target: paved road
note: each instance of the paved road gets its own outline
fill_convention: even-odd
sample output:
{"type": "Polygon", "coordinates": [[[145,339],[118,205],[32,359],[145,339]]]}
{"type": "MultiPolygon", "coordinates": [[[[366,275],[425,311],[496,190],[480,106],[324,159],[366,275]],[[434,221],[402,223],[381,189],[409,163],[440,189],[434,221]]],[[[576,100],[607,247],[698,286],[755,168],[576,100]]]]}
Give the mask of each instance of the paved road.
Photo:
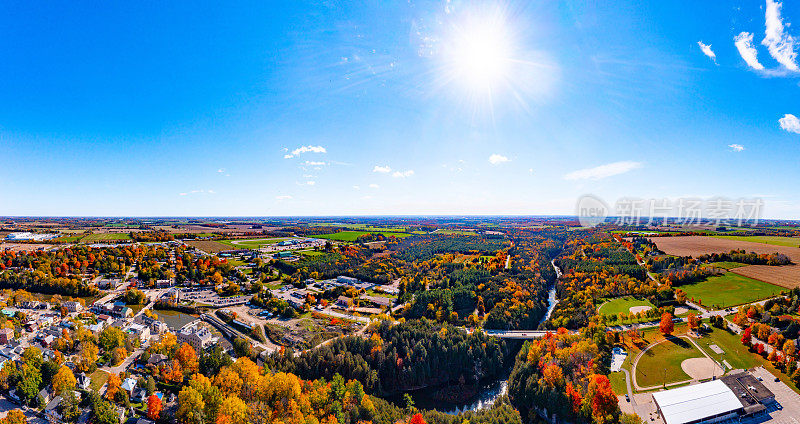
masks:
{"type": "Polygon", "coordinates": [[[635,400],[632,388],[632,382],[631,384],[632,379],[630,374],[628,370],[624,368],[621,368],[621,371],[625,374],[626,378],[626,382],[627,390],[631,405],[635,409],[637,405],[636,400],[635,400]]]}
{"type": "Polygon", "coordinates": [[[134,362],[143,352],[145,348],[138,348],[122,362],[118,365],[113,367],[105,366],[99,368],[106,372],[111,373],[118,374],[123,371],[127,370],[128,366],[134,362]]]}
{"type": "MultiPolygon", "coordinates": [[[[556,333],[553,331],[525,330],[483,330],[488,335],[493,336],[501,338],[514,339],[537,339],[543,337],[549,333],[556,333]]],[[[577,331],[569,331],[570,334],[577,334],[577,331]]]]}

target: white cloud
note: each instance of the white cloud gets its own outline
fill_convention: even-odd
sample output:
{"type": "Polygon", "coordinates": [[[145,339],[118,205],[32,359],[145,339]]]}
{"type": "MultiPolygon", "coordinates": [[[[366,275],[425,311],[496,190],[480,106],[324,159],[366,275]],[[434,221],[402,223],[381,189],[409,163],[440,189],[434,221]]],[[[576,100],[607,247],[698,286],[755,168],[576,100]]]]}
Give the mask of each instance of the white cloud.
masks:
{"type": "Polygon", "coordinates": [[[278,200],[288,200],[292,199],[292,196],[288,195],[280,195],[275,197],[277,201],[278,200]]]}
{"type": "Polygon", "coordinates": [[[313,186],[315,185],[315,181],[311,180],[307,181],[306,180],[306,185],[313,186]]]}
{"type": "Polygon", "coordinates": [[[395,171],[392,175],[392,177],[397,178],[404,178],[409,177],[414,175],[414,171],[412,170],[408,170],[404,171],[395,171]]]}
{"type": "Polygon", "coordinates": [[[216,194],[216,192],[215,191],[211,189],[207,190],[200,189],[196,189],[188,192],[183,192],[179,193],[180,196],[195,195],[197,195],[216,194]]]}
{"type": "Polygon", "coordinates": [[[378,189],[380,186],[378,184],[372,183],[371,185],[370,183],[368,187],[374,189],[378,189]]]}
{"type": "Polygon", "coordinates": [[[301,154],[306,153],[327,153],[326,149],[322,146],[315,146],[310,145],[306,146],[302,146],[295,149],[289,153],[285,154],[284,157],[286,159],[292,158],[301,154]]]}
{"type": "Polygon", "coordinates": [[[185,196],[189,193],[182,192],[184,193],[179,193],[180,196],[185,196]]]}
{"type": "Polygon", "coordinates": [[[216,171],[219,173],[224,173],[225,171],[225,169],[223,168],[221,168],[216,171]]]}
{"type": "Polygon", "coordinates": [[[703,41],[698,41],[698,45],[704,54],[712,60],[716,65],[716,56],[713,50],[711,49],[711,45],[707,45],[702,42],[703,41]]]}
{"type": "Polygon", "coordinates": [[[735,152],[740,152],[746,149],[745,148],[743,145],[737,144],[731,144],[727,146],[729,147],[735,152]]]}
{"type": "Polygon", "coordinates": [[[356,185],[353,185],[353,189],[356,190],[360,190],[360,186],[356,185]]]}
{"type": "Polygon", "coordinates": [[[503,163],[508,162],[511,160],[507,157],[502,155],[496,154],[492,154],[488,159],[489,162],[493,165],[497,165],[503,163]]]}
{"type": "Polygon", "coordinates": [[[391,168],[388,166],[379,166],[377,165],[373,168],[373,172],[380,173],[387,173],[391,172],[391,168]]]}
{"type": "Polygon", "coordinates": [[[599,166],[592,168],[578,170],[568,173],[563,177],[567,180],[579,180],[586,179],[597,180],[625,173],[642,167],[642,163],[630,161],[620,161],[599,166]]]}
{"type": "Polygon", "coordinates": [[[794,44],[794,38],[784,31],[784,25],[782,21],[780,13],[782,4],[773,0],[766,0],[765,25],[765,36],[761,44],[767,47],[771,56],[788,70],[795,71],[800,71],[796,62],[796,55],[794,44]]]}
{"type": "Polygon", "coordinates": [[[800,134],[800,119],[794,115],[790,114],[785,114],[783,118],[779,119],[780,126],[784,131],[800,134]]]}
{"type": "Polygon", "coordinates": [[[309,166],[325,166],[326,164],[326,162],[322,161],[306,161],[305,160],[304,165],[309,166]]]}
{"type": "Polygon", "coordinates": [[[757,58],[757,52],[753,44],[753,33],[743,32],[734,38],[735,44],[741,56],[750,67],[757,70],[764,70],[764,66],[760,64],[757,58]]]}

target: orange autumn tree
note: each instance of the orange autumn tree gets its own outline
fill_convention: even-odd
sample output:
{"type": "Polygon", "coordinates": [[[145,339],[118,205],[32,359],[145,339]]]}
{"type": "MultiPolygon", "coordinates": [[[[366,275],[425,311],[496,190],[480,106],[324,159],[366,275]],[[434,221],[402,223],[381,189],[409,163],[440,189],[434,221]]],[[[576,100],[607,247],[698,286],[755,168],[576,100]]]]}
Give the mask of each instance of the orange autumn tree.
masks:
{"type": "Polygon", "coordinates": [[[688,324],[690,329],[694,331],[698,330],[699,326],[699,321],[695,313],[690,313],[688,316],[688,324]]]}
{"type": "Polygon", "coordinates": [[[119,391],[121,384],[121,380],[117,374],[111,373],[107,382],[106,399],[113,401],[117,392],[119,391]]]}
{"type": "Polygon", "coordinates": [[[663,335],[667,336],[672,334],[674,330],[674,325],[673,318],[672,314],[666,312],[662,315],[659,327],[660,331],[663,335]]]}
{"type": "Polygon", "coordinates": [[[160,398],[154,394],[153,394],[148,397],[147,405],[148,407],[147,412],[147,416],[149,419],[156,420],[159,418],[163,406],[160,398]]]}
{"type": "Polygon", "coordinates": [[[175,357],[179,362],[183,371],[189,373],[187,374],[192,374],[198,371],[199,366],[198,364],[198,360],[195,349],[187,343],[183,343],[181,347],[176,351],[175,357]]]}

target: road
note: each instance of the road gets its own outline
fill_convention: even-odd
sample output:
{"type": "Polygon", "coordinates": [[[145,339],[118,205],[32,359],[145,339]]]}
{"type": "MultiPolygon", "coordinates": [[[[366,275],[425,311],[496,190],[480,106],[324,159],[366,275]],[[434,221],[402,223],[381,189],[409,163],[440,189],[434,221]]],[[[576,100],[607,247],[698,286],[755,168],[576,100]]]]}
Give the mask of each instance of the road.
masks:
{"type": "MultiPolygon", "coordinates": [[[[525,340],[526,339],[537,339],[543,337],[549,333],[556,333],[553,331],[525,330],[482,330],[488,335],[493,336],[501,338],[525,340]]],[[[569,334],[577,334],[577,331],[569,331],[569,334]]]]}
{"type": "Polygon", "coordinates": [[[99,368],[105,372],[117,374],[121,372],[126,370],[130,364],[132,364],[143,352],[145,348],[138,348],[122,362],[118,365],[113,367],[105,366],[99,368]]]}
{"type": "Polygon", "coordinates": [[[275,344],[266,336],[267,343],[263,343],[255,340],[248,336],[240,332],[236,329],[213,316],[209,314],[203,314],[200,318],[211,324],[219,330],[226,336],[232,338],[235,336],[242,337],[261,350],[265,350],[271,353],[279,349],[279,345],[275,344]]]}

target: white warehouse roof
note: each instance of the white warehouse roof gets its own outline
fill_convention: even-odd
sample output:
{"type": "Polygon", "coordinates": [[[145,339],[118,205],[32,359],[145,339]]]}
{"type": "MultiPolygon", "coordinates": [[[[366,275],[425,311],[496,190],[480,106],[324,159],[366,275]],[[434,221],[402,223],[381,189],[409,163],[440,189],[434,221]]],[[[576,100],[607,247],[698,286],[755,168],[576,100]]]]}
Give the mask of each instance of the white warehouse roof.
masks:
{"type": "Polygon", "coordinates": [[[744,407],[732,390],[721,379],[708,382],[660,392],[653,393],[653,397],[661,411],[667,424],[683,424],[736,411],[744,407]]]}

